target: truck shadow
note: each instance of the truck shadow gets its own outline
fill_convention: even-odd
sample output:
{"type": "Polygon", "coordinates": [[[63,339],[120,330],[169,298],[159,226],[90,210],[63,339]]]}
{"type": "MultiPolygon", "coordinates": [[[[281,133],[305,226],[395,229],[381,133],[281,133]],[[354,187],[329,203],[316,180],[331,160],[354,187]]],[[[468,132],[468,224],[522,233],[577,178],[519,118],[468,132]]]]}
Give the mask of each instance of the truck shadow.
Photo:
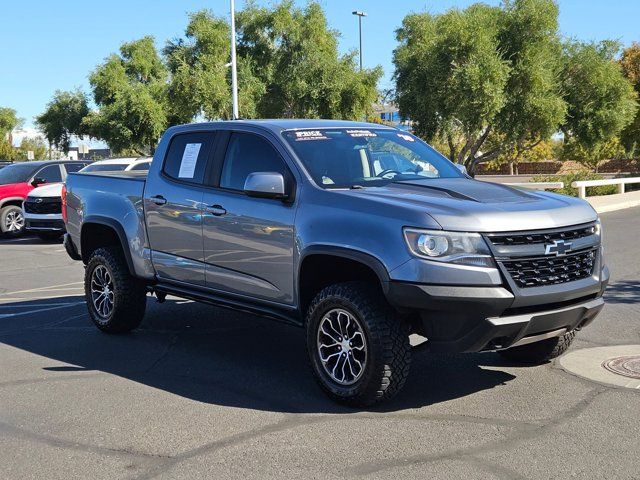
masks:
{"type": "Polygon", "coordinates": [[[640,302],[640,280],[624,280],[622,281],[617,281],[610,284],[605,291],[604,295],[606,303],[627,304],[634,304],[640,302]]]}
{"type": "MultiPolygon", "coordinates": [[[[115,375],[200,402],[242,408],[295,413],[349,413],[354,411],[335,404],[326,398],[314,381],[307,363],[303,330],[250,315],[179,300],[169,300],[161,306],[149,298],[146,318],[139,329],[132,333],[123,335],[109,335],[99,332],[89,320],[82,296],[0,304],[0,344],[8,345],[50,359],[49,365],[35,367],[55,381],[56,376],[83,375],[87,370],[115,375]]],[[[393,400],[375,408],[374,411],[392,411],[425,406],[465,396],[505,384],[516,377],[499,369],[500,363],[496,354],[452,355],[436,355],[425,352],[415,354],[411,374],[402,392],[393,400]]]]}

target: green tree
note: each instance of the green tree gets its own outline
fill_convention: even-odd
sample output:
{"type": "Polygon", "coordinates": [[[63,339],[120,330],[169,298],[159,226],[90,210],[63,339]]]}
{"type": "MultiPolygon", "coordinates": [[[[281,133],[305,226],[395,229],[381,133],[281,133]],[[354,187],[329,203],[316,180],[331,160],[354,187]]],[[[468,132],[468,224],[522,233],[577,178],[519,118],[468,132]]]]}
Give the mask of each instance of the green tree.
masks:
{"type": "Polygon", "coordinates": [[[311,2],[304,8],[297,8],[292,0],[285,0],[272,8],[260,7],[251,1],[238,16],[238,54],[248,63],[249,67],[264,87],[265,94],[260,96],[256,111],[259,116],[270,118],[318,118],[357,119],[366,117],[377,97],[377,83],[382,74],[382,68],[358,70],[355,51],[342,56],[338,54],[338,32],[329,28],[323,9],[317,2],[311,2]]]}
{"type": "Polygon", "coordinates": [[[92,136],[106,141],[115,152],[125,149],[134,149],[140,154],[148,154],[153,152],[160,136],[168,125],[167,103],[168,79],[167,69],[155,47],[153,37],[147,36],[135,41],[126,43],[121,46],[119,55],[113,54],[94,70],[89,77],[94,99],[98,109],[89,113],[83,120],[81,127],[92,136]]]}
{"type": "MultiPolygon", "coordinates": [[[[620,62],[624,75],[632,84],[637,95],[640,95],[640,43],[634,42],[631,46],[623,50],[620,62]]],[[[633,121],[621,132],[621,140],[626,150],[633,156],[640,155],[640,110],[637,111],[633,121]]]]}
{"type": "Polygon", "coordinates": [[[10,144],[12,140],[11,133],[14,129],[22,124],[22,119],[18,118],[17,115],[16,110],[6,107],[0,107],[0,139],[7,140],[10,144]]]}
{"type": "Polygon", "coordinates": [[[86,94],[77,89],[73,91],[56,91],[53,98],[48,104],[44,112],[40,115],[36,117],[36,124],[43,133],[49,144],[61,150],[66,154],[69,150],[73,135],[80,136],[84,133],[82,126],[82,122],[84,118],[89,112],[88,102],[86,94]]]}
{"type": "Polygon", "coordinates": [[[394,52],[396,99],[402,116],[410,118],[417,133],[430,141],[444,143],[452,160],[466,165],[471,173],[477,164],[495,159],[509,150],[523,152],[534,147],[554,133],[566,114],[566,108],[558,80],[560,69],[560,43],[557,24],[558,10],[553,0],[507,0],[499,7],[475,4],[463,10],[453,9],[438,15],[426,13],[407,15],[397,33],[399,45],[394,52]]]}
{"type": "Polygon", "coordinates": [[[566,139],[566,156],[571,156],[596,171],[600,161],[620,151],[616,138],[633,119],[637,110],[636,95],[631,84],[623,75],[621,66],[616,60],[621,45],[612,41],[604,41],[599,43],[570,42],[566,44],[563,59],[562,85],[564,94],[568,107],[568,115],[561,127],[566,139]]]}
{"type": "Polygon", "coordinates": [[[47,146],[43,138],[39,136],[34,137],[24,137],[21,142],[19,148],[17,157],[23,160],[27,160],[28,156],[28,151],[34,151],[34,160],[42,160],[46,158],[47,154],[47,146]]]}
{"type": "MultiPolygon", "coordinates": [[[[206,9],[190,15],[190,20],[185,33],[185,37],[168,42],[164,50],[171,76],[169,92],[172,119],[176,122],[189,122],[196,116],[201,115],[208,119],[228,119],[232,117],[229,62],[230,52],[230,29],[226,19],[215,16],[206,9]]],[[[243,117],[252,117],[256,114],[255,110],[256,98],[264,92],[264,88],[254,77],[250,60],[239,56],[238,60],[239,94],[239,107],[243,117]]]]}

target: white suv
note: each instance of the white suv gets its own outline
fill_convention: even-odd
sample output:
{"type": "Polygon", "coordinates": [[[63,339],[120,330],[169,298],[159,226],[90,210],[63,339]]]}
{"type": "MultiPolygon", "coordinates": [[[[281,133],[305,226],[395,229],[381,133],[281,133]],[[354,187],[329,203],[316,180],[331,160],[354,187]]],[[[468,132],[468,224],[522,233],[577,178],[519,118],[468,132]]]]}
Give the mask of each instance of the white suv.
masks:
{"type": "MultiPolygon", "coordinates": [[[[63,183],[56,183],[42,186],[31,190],[23,204],[23,214],[25,221],[25,229],[36,234],[44,240],[54,240],[59,238],[65,233],[65,227],[61,212],[61,198],[63,183]]],[[[91,173],[127,171],[133,171],[144,172],[148,171],[152,158],[147,156],[138,158],[123,158],[98,161],[87,165],[78,172],[83,173],[91,173]]]]}

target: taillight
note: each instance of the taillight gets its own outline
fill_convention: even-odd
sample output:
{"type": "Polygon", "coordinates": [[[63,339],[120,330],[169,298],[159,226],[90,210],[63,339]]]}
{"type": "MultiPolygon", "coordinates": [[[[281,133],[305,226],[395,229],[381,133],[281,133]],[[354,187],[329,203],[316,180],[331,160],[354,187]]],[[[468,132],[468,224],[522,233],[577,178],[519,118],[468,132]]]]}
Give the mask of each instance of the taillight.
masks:
{"type": "Polygon", "coordinates": [[[67,205],[66,196],[67,192],[65,183],[64,185],[63,183],[61,194],[61,207],[62,217],[65,223],[67,222],[67,205]]]}

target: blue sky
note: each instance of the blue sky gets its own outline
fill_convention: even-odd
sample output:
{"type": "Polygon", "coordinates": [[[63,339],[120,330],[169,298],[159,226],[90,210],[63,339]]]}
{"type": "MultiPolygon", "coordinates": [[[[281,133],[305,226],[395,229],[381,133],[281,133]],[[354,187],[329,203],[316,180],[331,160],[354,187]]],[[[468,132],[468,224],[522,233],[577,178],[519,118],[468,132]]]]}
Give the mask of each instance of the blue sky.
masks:
{"type": "MultiPolygon", "coordinates": [[[[0,31],[0,105],[15,108],[27,127],[32,125],[34,116],[42,111],[56,89],[70,89],[78,86],[88,90],[87,74],[110,53],[116,51],[121,43],[149,34],[154,36],[160,48],[167,39],[182,35],[187,22],[187,13],[207,7],[219,15],[229,15],[229,0],[125,0],[96,1],[64,0],[28,0],[24,2],[2,2],[2,27],[0,31]]],[[[406,14],[412,11],[440,12],[452,7],[464,7],[475,2],[464,0],[321,0],[331,26],[341,32],[340,47],[342,51],[358,48],[357,18],[350,13],[355,9],[365,11],[368,15],[363,21],[364,65],[369,66],[382,65],[385,72],[382,87],[391,86],[392,52],[395,46],[394,32],[406,14]]],[[[560,0],[560,28],[564,35],[586,40],[617,39],[627,45],[634,40],[640,41],[640,0],[560,0]]],[[[241,8],[245,1],[236,0],[236,9],[241,8]]],[[[261,5],[273,2],[260,0],[261,5]]],[[[488,0],[491,5],[499,2],[488,0]]]]}

